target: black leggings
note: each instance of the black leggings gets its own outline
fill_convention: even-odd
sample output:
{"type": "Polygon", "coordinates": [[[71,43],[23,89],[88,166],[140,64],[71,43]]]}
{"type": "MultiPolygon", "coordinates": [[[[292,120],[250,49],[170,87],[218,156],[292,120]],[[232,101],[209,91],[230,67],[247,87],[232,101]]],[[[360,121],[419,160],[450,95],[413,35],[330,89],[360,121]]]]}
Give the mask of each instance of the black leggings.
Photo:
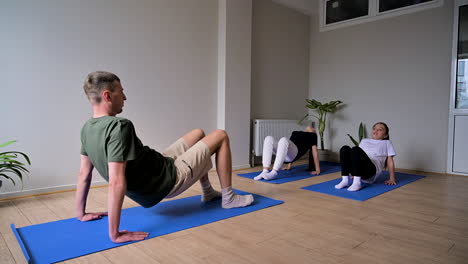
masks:
{"type": "Polygon", "coordinates": [[[361,176],[362,179],[368,179],[374,176],[376,172],[376,168],[375,166],[367,155],[361,148],[356,146],[352,148],[348,146],[343,146],[340,151],[340,161],[342,173],[343,176],[347,176],[350,174],[353,176],[361,176]]]}

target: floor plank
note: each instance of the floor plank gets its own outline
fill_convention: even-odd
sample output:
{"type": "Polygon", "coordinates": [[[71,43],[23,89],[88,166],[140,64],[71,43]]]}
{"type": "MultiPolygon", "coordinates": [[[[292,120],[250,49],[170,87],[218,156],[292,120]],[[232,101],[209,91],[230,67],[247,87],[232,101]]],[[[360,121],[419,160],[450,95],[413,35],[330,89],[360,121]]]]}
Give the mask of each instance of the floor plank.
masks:
{"type": "Polygon", "coordinates": [[[9,233],[4,235],[5,242],[12,255],[12,256],[17,264],[23,264],[27,263],[27,262],[20,247],[14,234],[13,233],[9,233]]]}
{"type": "Polygon", "coordinates": [[[1,233],[0,235],[0,263],[8,264],[11,263],[15,263],[13,256],[6,243],[1,233]]]}

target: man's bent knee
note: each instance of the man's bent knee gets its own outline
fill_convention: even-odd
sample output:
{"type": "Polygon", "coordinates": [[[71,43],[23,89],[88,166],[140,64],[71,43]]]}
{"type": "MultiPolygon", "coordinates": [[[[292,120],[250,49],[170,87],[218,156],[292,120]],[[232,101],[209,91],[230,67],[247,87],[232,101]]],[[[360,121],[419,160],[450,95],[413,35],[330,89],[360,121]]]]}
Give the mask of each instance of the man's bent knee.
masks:
{"type": "Polygon", "coordinates": [[[215,132],[215,134],[218,139],[222,141],[223,140],[228,140],[228,135],[226,131],[221,129],[218,129],[213,132],[214,134],[215,132]]]}
{"type": "Polygon", "coordinates": [[[200,140],[201,138],[205,137],[205,131],[204,133],[203,129],[199,128],[195,128],[197,129],[192,130],[192,133],[196,134],[198,138],[199,136],[200,140]]]}

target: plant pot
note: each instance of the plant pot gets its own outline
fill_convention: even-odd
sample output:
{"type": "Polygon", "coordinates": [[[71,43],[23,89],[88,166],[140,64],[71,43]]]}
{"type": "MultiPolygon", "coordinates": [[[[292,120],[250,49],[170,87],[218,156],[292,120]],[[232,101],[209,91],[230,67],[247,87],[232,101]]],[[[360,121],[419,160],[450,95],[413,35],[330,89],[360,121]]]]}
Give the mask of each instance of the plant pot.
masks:
{"type": "Polygon", "coordinates": [[[329,150],[326,149],[324,150],[319,149],[318,152],[320,162],[321,161],[334,161],[333,156],[333,152],[329,150]]]}

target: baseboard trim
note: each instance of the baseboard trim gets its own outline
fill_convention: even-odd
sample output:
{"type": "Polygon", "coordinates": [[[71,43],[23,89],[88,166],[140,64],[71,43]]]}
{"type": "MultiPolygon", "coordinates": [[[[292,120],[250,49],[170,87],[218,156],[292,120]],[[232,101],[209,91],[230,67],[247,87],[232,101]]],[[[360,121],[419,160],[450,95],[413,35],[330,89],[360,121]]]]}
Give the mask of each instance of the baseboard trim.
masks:
{"type": "Polygon", "coordinates": [[[467,177],[467,175],[462,174],[450,173],[442,172],[430,171],[419,169],[412,169],[400,168],[396,168],[394,169],[398,172],[408,173],[419,174],[430,174],[444,176],[460,176],[467,177]]]}
{"type": "Polygon", "coordinates": [[[233,166],[232,168],[233,172],[235,170],[239,170],[249,168],[251,168],[250,164],[245,164],[243,165],[233,166]]]}
{"type": "MultiPolygon", "coordinates": [[[[76,184],[73,184],[69,185],[65,185],[43,188],[33,189],[31,190],[2,193],[0,195],[0,201],[23,198],[34,196],[65,192],[72,191],[76,190],[76,184]]],[[[107,185],[107,181],[95,181],[90,185],[94,188],[102,187],[103,186],[107,185]]]]}
{"type": "MultiPolygon", "coordinates": [[[[232,167],[232,171],[236,171],[246,169],[251,168],[250,164],[243,164],[245,165],[240,165],[234,166],[232,167]]],[[[213,168],[208,172],[216,172],[216,168],[214,165],[213,168]]]]}

